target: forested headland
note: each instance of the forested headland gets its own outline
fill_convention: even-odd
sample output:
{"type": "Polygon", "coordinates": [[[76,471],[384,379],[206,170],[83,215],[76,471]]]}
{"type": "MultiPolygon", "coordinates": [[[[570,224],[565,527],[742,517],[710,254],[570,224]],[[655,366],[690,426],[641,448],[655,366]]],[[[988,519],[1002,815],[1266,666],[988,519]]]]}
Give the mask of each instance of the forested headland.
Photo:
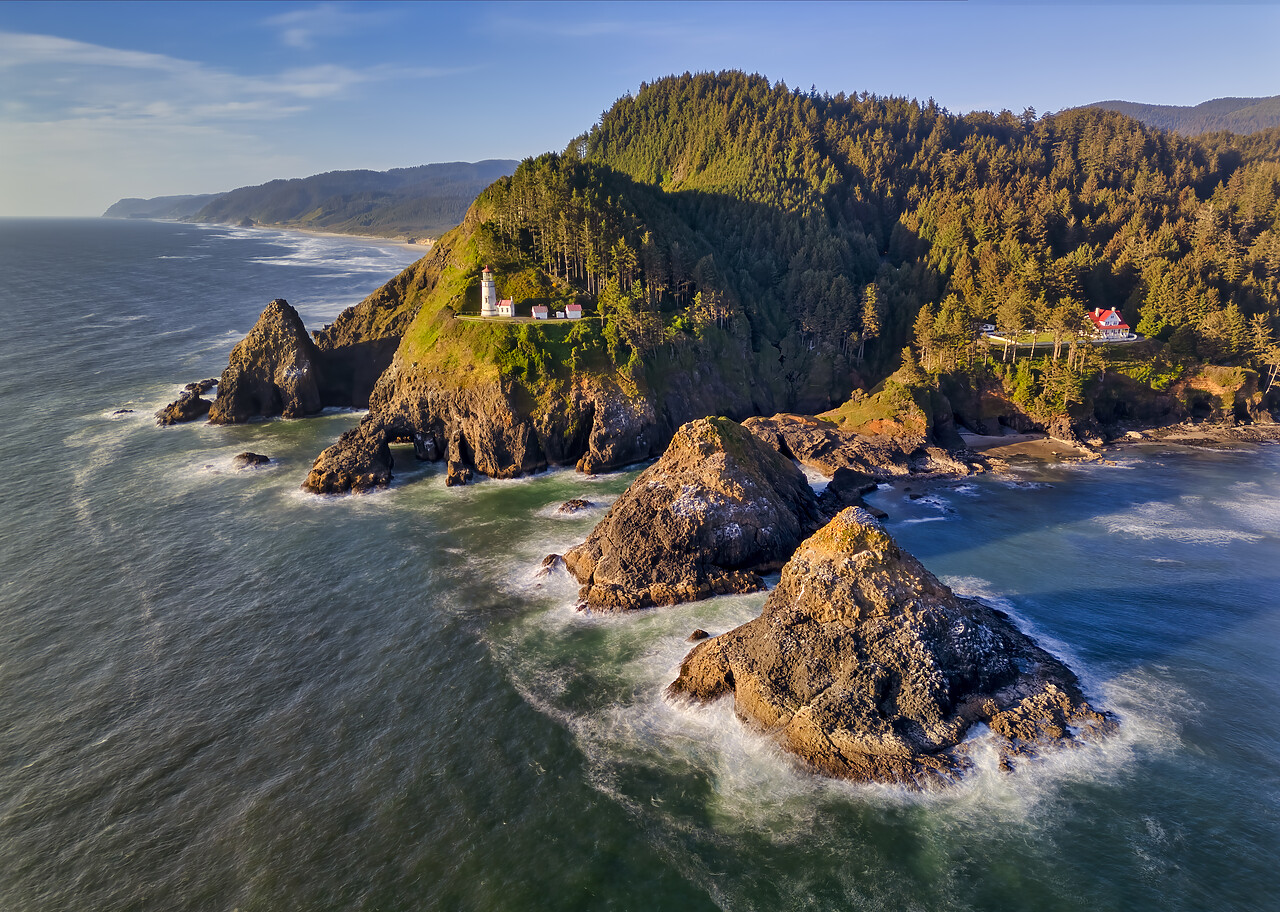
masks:
{"type": "Polygon", "coordinates": [[[319,341],[355,353],[385,326],[398,346],[369,395],[370,413],[359,431],[317,462],[315,490],[336,490],[389,473],[388,439],[413,437],[422,453],[491,475],[510,476],[561,463],[594,471],[656,456],[682,423],[711,414],[738,419],[787,412],[827,416],[845,432],[903,438],[905,455],[964,426],[984,434],[1005,425],[1096,441],[1135,427],[1203,418],[1229,422],[1270,422],[1280,362],[1280,131],[1183,138],[1106,110],[953,115],[930,100],[808,92],[739,72],[665,77],[621,99],[562,151],[531,158],[481,192],[460,226],[442,237],[432,253],[343,317],[319,341]],[[577,322],[480,319],[480,272],[487,264],[522,317],[533,304],[581,304],[587,317],[577,322]],[[1127,344],[1099,344],[1090,338],[1089,310],[1114,308],[1144,338],[1127,344]],[[1006,343],[980,334],[991,323],[1006,343]]]}
{"type": "MultiPolygon", "coordinates": [[[[1275,336],[1280,304],[1280,130],[1244,137],[1218,133],[1194,140],[1152,128],[1120,113],[1087,108],[1039,117],[1032,111],[952,115],[930,101],[808,93],[740,72],[663,78],[620,100],[562,153],[528,160],[481,195],[476,236],[482,256],[503,263],[513,294],[579,294],[601,314],[604,346],[614,367],[653,365],[710,336],[729,334],[756,362],[773,407],[816,410],[834,404],[858,387],[871,388],[909,358],[946,388],[995,381],[1038,421],[1069,413],[1088,417],[1108,372],[1158,394],[1210,364],[1256,372],[1267,389],[1280,362],[1275,336]],[[1148,341],[1126,347],[1085,343],[1085,312],[1115,307],[1148,341]],[[1039,333],[1046,343],[1036,351],[983,344],[975,328],[986,321],[1007,335],[1039,333]]],[[[1122,402],[1108,401],[1104,422],[1131,410],[1122,402]]]]}

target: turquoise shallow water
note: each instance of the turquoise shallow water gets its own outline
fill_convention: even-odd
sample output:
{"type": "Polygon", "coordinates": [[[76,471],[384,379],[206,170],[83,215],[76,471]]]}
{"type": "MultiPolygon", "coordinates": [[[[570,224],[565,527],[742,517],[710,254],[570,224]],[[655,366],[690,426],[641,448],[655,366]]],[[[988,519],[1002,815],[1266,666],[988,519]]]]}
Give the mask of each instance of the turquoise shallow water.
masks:
{"type": "Polygon", "coordinates": [[[1014,479],[980,478],[940,485],[915,501],[901,487],[874,494],[899,541],[957,589],[991,599],[1079,671],[1091,695],[1123,718],[1119,737],[1002,775],[990,755],[960,788],[927,796],[825,781],[806,774],[736,722],[728,706],[692,709],[661,700],[695,626],[721,631],[758,613],[764,596],[730,598],[616,619],[574,613],[572,585],[534,576],[540,558],[580,540],[632,475],[587,479],[567,471],[455,490],[402,450],[391,490],[363,498],[312,498],[297,489],[313,456],[359,417],[344,411],[305,421],[156,429],[149,416],[187,381],[216,374],[268,299],[286,296],[315,327],[395,273],[411,253],[352,241],[152,223],[0,221],[0,419],[0,849],[0,909],[1280,909],[1272,891],[1280,812],[1280,607],[1280,448],[1128,450],[1114,467],[1020,466],[1014,479]],[[602,504],[583,516],[557,518],[554,506],[578,495],[602,504]],[[230,457],[247,448],[273,456],[272,466],[236,471],[230,457]]]}

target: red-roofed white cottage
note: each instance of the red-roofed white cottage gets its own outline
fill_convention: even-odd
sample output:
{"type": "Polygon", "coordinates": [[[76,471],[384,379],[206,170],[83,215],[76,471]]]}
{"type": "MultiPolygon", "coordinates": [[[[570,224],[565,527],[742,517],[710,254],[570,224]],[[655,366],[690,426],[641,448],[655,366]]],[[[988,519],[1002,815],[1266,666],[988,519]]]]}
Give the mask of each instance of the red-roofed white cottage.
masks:
{"type": "Polygon", "coordinates": [[[567,318],[571,320],[580,319],[582,316],[582,309],[580,304],[568,304],[565,310],[567,318]]]}
{"type": "Polygon", "coordinates": [[[1095,337],[1115,340],[1127,338],[1130,334],[1130,328],[1115,309],[1108,309],[1097,308],[1088,315],[1095,328],[1095,337]]]}

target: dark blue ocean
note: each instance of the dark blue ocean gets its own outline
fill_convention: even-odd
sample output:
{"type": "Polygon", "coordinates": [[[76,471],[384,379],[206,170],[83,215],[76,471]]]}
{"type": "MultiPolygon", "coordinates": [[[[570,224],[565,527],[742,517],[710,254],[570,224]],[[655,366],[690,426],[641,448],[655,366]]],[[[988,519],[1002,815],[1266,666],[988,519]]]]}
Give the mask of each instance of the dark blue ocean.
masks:
{"type": "Polygon", "coordinates": [[[1019,463],[1013,475],[943,483],[915,501],[900,487],[873,495],[898,539],[955,588],[993,601],[1080,673],[1090,697],[1122,719],[1117,737],[1002,774],[978,734],[979,768],[955,790],[924,794],[826,781],[806,773],[734,719],[730,706],[683,708],[661,699],[696,626],[718,632],[758,614],[764,596],[727,598],[613,619],[575,614],[573,586],[534,577],[540,558],[581,540],[633,475],[585,478],[568,471],[456,489],[402,450],[391,490],[357,498],[315,498],[298,490],[313,457],[360,417],[351,412],[233,427],[156,427],[151,416],[188,381],[216,375],[269,299],[286,297],[316,329],[416,257],[406,249],[353,240],[139,221],[0,220],[0,910],[46,910],[1242,910],[1275,909],[1280,834],[1280,448],[1254,445],[1222,452],[1151,446],[1117,453],[1115,466],[1019,463]],[[270,455],[270,466],[237,471],[231,457],[246,449],[270,455]],[[553,511],[571,496],[601,505],[569,519],[553,511]]]}

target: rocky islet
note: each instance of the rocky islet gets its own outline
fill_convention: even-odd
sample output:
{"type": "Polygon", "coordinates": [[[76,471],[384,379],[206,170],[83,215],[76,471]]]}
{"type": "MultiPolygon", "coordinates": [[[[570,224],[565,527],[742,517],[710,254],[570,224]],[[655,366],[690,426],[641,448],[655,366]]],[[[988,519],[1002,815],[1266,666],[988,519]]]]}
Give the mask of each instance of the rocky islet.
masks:
{"type": "Polygon", "coordinates": [[[899,546],[872,515],[855,507],[843,511],[799,547],[757,619],[694,646],[667,692],[673,698],[706,702],[731,695],[737,715],[814,769],[839,778],[921,787],[951,781],[966,767],[965,740],[977,723],[985,723],[998,739],[1002,765],[1009,769],[1019,758],[1111,731],[1117,721],[1088,704],[1072,671],[1028,638],[1004,615],[974,600],[959,598],[899,546]]]}
{"type": "Polygon", "coordinates": [[[580,596],[583,606],[595,610],[626,610],[691,601],[719,594],[760,590],[764,585],[759,573],[780,567],[802,539],[822,522],[823,515],[810,485],[794,464],[732,420],[706,417],[681,426],[660,459],[644,471],[611,507],[584,543],[564,553],[564,564],[582,585],[580,596]]]}

